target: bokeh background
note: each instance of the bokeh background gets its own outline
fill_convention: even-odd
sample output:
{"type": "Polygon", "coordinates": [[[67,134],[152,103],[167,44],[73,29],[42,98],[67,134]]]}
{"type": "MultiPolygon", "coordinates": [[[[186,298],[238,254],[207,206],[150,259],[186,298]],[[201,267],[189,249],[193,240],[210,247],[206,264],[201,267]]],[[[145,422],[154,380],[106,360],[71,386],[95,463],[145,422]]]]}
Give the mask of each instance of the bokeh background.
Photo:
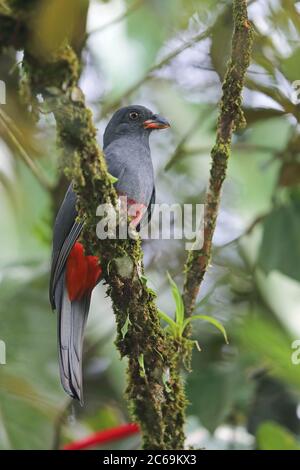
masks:
{"type": "MultiPolygon", "coordinates": [[[[300,365],[292,364],[292,342],[300,338],[300,132],[299,128],[300,112],[291,83],[300,78],[300,2],[288,0],[249,0],[249,15],[256,28],[253,55],[243,96],[248,127],[235,135],[214,243],[213,257],[200,294],[197,312],[216,317],[226,328],[230,342],[227,346],[219,332],[203,322],[193,323],[193,338],[198,340],[203,352],[193,351],[193,372],[185,375],[188,396],[187,445],[211,449],[300,449],[300,365]]],[[[115,327],[111,306],[101,285],[95,290],[86,334],[84,360],[85,404],[83,408],[69,400],[60,387],[56,346],[56,317],[51,311],[48,300],[49,265],[53,222],[67,184],[60,167],[60,157],[56,149],[54,118],[45,111],[38,123],[34,122],[22,104],[18,92],[22,54],[6,48],[0,54],[0,79],[6,83],[6,104],[0,106],[0,337],[6,344],[6,365],[0,365],[0,449],[54,449],[97,430],[108,428],[130,420],[124,397],[126,360],[120,360],[114,345],[115,327]]],[[[172,130],[153,134],[151,146],[156,176],[158,202],[202,202],[208,180],[211,148],[214,143],[218,102],[232,34],[232,2],[211,0],[105,0],[41,2],[41,20],[45,28],[45,49],[67,28],[73,45],[82,57],[82,73],[80,85],[93,112],[100,144],[105,126],[114,108],[120,104],[143,104],[167,117],[172,124],[172,130]]],[[[186,253],[183,241],[145,241],[145,263],[150,285],[158,292],[158,307],[172,315],[174,307],[166,275],[167,270],[181,286],[186,253]]],[[[139,448],[140,442],[138,436],[106,446],[118,449],[139,448]]]]}

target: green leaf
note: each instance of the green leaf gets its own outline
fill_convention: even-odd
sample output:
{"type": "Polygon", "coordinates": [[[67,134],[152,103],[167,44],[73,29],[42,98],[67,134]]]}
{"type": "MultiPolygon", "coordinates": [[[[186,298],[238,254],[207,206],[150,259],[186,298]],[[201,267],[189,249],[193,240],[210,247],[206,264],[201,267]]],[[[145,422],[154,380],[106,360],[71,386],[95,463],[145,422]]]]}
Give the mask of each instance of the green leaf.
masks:
{"type": "Polygon", "coordinates": [[[109,173],[108,174],[109,179],[113,185],[114,184],[118,181],[118,178],[115,177],[109,173]]]}
{"type": "Polygon", "coordinates": [[[261,450],[300,450],[300,444],[296,440],[293,434],[283,427],[276,423],[271,421],[262,423],[258,429],[256,437],[257,437],[258,448],[261,450]]]}
{"type": "Polygon", "coordinates": [[[230,53],[230,45],[232,33],[232,15],[230,9],[225,9],[223,13],[219,16],[214,26],[213,31],[211,37],[210,56],[214,70],[216,71],[222,81],[226,70],[227,63],[230,53]],[[221,43],[224,47],[220,48],[221,43]]]}
{"type": "Polygon", "coordinates": [[[163,44],[166,38],[167,30],[166,26],[169,10],[168,6],[163,2],[152,1],[151,3],[147,2],[142,2],[142,6],[135,11],[134,15],[129,15],[127,18],[127,33],[133,42],[137,41],[144,44],[143,48],[139,53],[140,67],[147,69],[153,62],[159,49],[163,44]],[[147,21],[143,20],[147,17],[147,21]]]}
{"type": "Polygon", "coordinates": [[[48,276],[44,275],[40,265],[34,266],[26,265],[20,266],[16,265],[19,273],[22,268],[27,275],[29,280],[13,277],[14,270],[1,271],[2,278],[0,297],[0,339],[6,343],[6,366],[0,366],[0,449],[41,449],[50,448],[53,438],[53,423],[64,403],[65,399],[59,383],[58,374],[52,372],[57,370],[56,335],[56,324],[55,317],[51,315],[46,293],[47,289],[48,276]],[[45,367],[46,362],[49,367],[45,367]]]}
{"type": "Polygon", "coordinates": [[[183,332],[184,330],[188,324],[195,320],[200,319],[206,321],[210,323],[218,329],[223,335],[226,343],[228,344],[228,339],[226,331],[224,327],[219,321],[214,318],[210,316],[204,315],[194,315],[185,320],[183,326],[183,332]]]}
{"type": "Polygon", "coordinates": [[[182,297],[179,289],[177,285],[172,278],[168,272],[167,271],[167,275],[171,288],[173,297],[175,301],[176,309],[176,324],[180,327],[184,326],[183,325],[184,319],[184,306],[182,297]]]}
{"type": "Polygon", "coordinates": [[[242,349],[256,359],[257,362],[263,363],[269,374],[274,377],[300,390],[300,377],[298,369],[292,362],[292,357],[293,351],[292,346],[292,339],[286,331],[274,321],[266,320],[266,316],[269,315],[269,311],[257,305],[253,311],[253,316],[246,318],[242,325],[238,328],[238,334],[242,349]]]}
{"type": "Polygon", "coordinates": [[[281,67],[284,73],[288,80],[292,82],[299,79],[299,68],[300,52],[300,48],[299,48],[295,50],[291,56],[281,61],[281,67]]]}
{"type": "Polygon", "coordinates": [[[147,277],[145,275],[141,275],[140,277],[142,284],[146,286],[148,281],[147,277]]]}
{"type": "Polygon", "coordinates": [[[99,431],[115,427],[119,425],[119,419],[118,410],[114,407],[108,404],[98,409],[97,409],[95,413],[89,414],[85,420],[84,419],[84,424],[87,424],[92,431],[99,431]]]}
{"type": "MultiPolygon", "coordinates": [[[[251,124],[257,123],[259,121],[266,121],[267,119],[271,119],[283,116],[283,115],[287,113],[283,110],[281,110],[270,108],[261,108],[263,107],[257,108],[249,107],[243,109],[244,113],[248,126],[251,124]]],[[[275,152],[275,147],[274,150],[275,152]]]]}
{"type": "Polygon", "coordinates": [[[206,357],[207,352],[195,355],[195,360],[193,365],[194,373],[188,375],[187,380],[187,386],[188,400],[190,403],[190,414],[199,417],[201,424],[211,432],[214,432],[217,427],[226,421],[235,408],[240,399],[241,394],[243,395],[250,386],[243,375],[237,365],[230,363],[216,363],[206,357]]]}
{"type": "Polygon", "coordinates": [[[299,241],[300,225],[300,205],[298,201],[293,201],[288,205],[277,208],[266,217],[263,224],[263,237],[259,252],[258,264],[267,274],[273,270],[277,270],[295,280],[300,281],[300,245],[299,241]]]}
{"type": "Polygon", "coordinates": [[[156,292],[150,287],[146,284],[148,284],[148,278],[144,275],[142,274],[140,277],[141,283],[145,286],[147,287],[148,293],[149,293],[154,297],[156,298],[157,296],[156,292]]]}
{"type": "Polygon", "coordinates": [[[131,322],[128,314],[127,317],[123,326],[121,329],[122,337],[124,339],[128,331],[129,325],[131,325],[131,322]]]}
{"type": "Polygon", "coordinates": [[[145,377],[146,375],[144,364],[144,356],[145,355],[141,354],[138,356],[138,360],[140,368],[140,375],[141,377],[145,377]]]}
{"type": "Polygon", "coordinates": [[[148,293],[150,293],[155,299],[157,296],[156,292],[152,289],[153,288],[147,287],[148,293]]]}
{"type": "Polygon", "coordinates": [[[178,332],[178,327],[175,321],[164,312],[158,309],[158,313],[161,319],[165,321],[169,326],[174,336],[177,336],[178,332]]]}

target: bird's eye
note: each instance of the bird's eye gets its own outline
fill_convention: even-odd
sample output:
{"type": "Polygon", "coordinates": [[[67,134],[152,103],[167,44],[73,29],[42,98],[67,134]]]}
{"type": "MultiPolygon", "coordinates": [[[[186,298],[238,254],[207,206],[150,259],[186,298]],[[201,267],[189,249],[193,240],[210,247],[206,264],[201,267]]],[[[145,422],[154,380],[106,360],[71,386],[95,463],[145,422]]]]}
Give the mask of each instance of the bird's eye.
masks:
{"type": "Polygon", "coordinates": [[[137,120],[139,116],[140,115],[136,112],[134,111],[129,114],[130,119],[135,120],[137,120]]]}

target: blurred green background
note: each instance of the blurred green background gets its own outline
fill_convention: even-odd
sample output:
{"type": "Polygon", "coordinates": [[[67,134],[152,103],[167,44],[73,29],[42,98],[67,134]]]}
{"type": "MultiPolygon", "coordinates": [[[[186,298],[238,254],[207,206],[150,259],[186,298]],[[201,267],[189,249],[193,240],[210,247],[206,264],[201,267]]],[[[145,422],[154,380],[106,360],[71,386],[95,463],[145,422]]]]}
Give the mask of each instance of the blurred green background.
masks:
{"type": "MultiPolygon", "coordinates": [[[[230,343],[225,346],[221,336],[210,324],[194,323],[193,338],[198,340],[203,352],[194,351],[192,373],[186,376],[188,397],[187,444],[196,448],[221,449],[300,449],[300,365],[292,363],[293,341],[300,338],[300,109],[292,85],[300,76],[300,2],[288,0],[249,0],[249,15],[256,28],[253,55],[243,96],[248,127],[235,135],[214,242],[213,258],[200,293],[197,312],[213,316],[225,325],[230,343]]],[[[101,285],[95,289],[85,342],[84,362],[85,404],[83,408],[69,400],[60,387],[56,346],[56,319],[48,303],[49,264],[53,221],[67,185],[59,167],[59,157],[55,145],[55,127],[52,115],[44,113],[38,123],[34,122],[20,101],[18,86],[22,54],[3,48],[0,58],[0,79],[6,83],[6,103],[0,106],[0,337],[6,344],[6,365],[0,365],[0,449],[55,449],[68,442],[129,420],[127,405],[123,398],[126,362],[120,360],[114,346],[115,328],[111,306],[101,285]]],[[[229,53],[232,30],[232,2],[211,0],[65,1],[41,2],[40,20],[44,25],[45,34],[43,48],[51,47],[67,26],[70,40],[82,58],[81,87],[93,112],[101,145],[104,128],[115,106],[132,103],[145,105],[167,117],[172,125],[171,131],[152,135],[152,154],[156,173],[157,202],[202,202],[208,180],[211,148],[214,143],[218,101],[221,93],[221,83],[229,53]],[[185,45],[185,50],[156,69],[154,65],[185,45]],[[194,37],[209,28],[212,32],[200,41],[194,37]]],[[[158,307],[172,315],[174,307],[166,275],[167,270],[181,286],[186,253],[183,241],[155,240],[144,243],[146,271],[151,286],[158,292],[158,307]]],[[[139,448],[139,436],[106,446],[120,449],[139,448]]]]}

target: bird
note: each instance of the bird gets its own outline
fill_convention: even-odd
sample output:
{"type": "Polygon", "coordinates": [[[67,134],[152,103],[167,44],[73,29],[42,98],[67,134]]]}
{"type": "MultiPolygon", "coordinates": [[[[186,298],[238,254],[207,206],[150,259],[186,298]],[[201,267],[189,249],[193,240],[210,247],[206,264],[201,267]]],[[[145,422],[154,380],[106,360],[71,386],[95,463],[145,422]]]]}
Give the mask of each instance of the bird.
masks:
{"type": "MultiPolygon", "coordinates": [[[[61,384],[66,393],[83,404],[82,354],[84,331],[89,311],[92,292],[95,286],[100,282],[102,273],[101,262],[97,257],[85,253],[83,245],[80,239],[83,223],[77,220],[76,202],[77,198],[71,182],[54,222],[49,296],[52,309],[57,311],[58,356],[61,384]]],[[[129,204],[136,204],[147,209],[148,219],[150,220],[152,206],[155,202],[155,189],[154,174],[149,141],[150,134],[154,130],[170,128],[169,122],[163,117],[140,105],[132,105],[118,109],[113,115],[108,123],[103,136],[103,149],[108,171],[115,179],[115,188],[119,196],[126,195],[129,204]]],[[[141,222],[141,217],[140,213],[136,215],[135,225],[139,226],[141,222]]]]}

